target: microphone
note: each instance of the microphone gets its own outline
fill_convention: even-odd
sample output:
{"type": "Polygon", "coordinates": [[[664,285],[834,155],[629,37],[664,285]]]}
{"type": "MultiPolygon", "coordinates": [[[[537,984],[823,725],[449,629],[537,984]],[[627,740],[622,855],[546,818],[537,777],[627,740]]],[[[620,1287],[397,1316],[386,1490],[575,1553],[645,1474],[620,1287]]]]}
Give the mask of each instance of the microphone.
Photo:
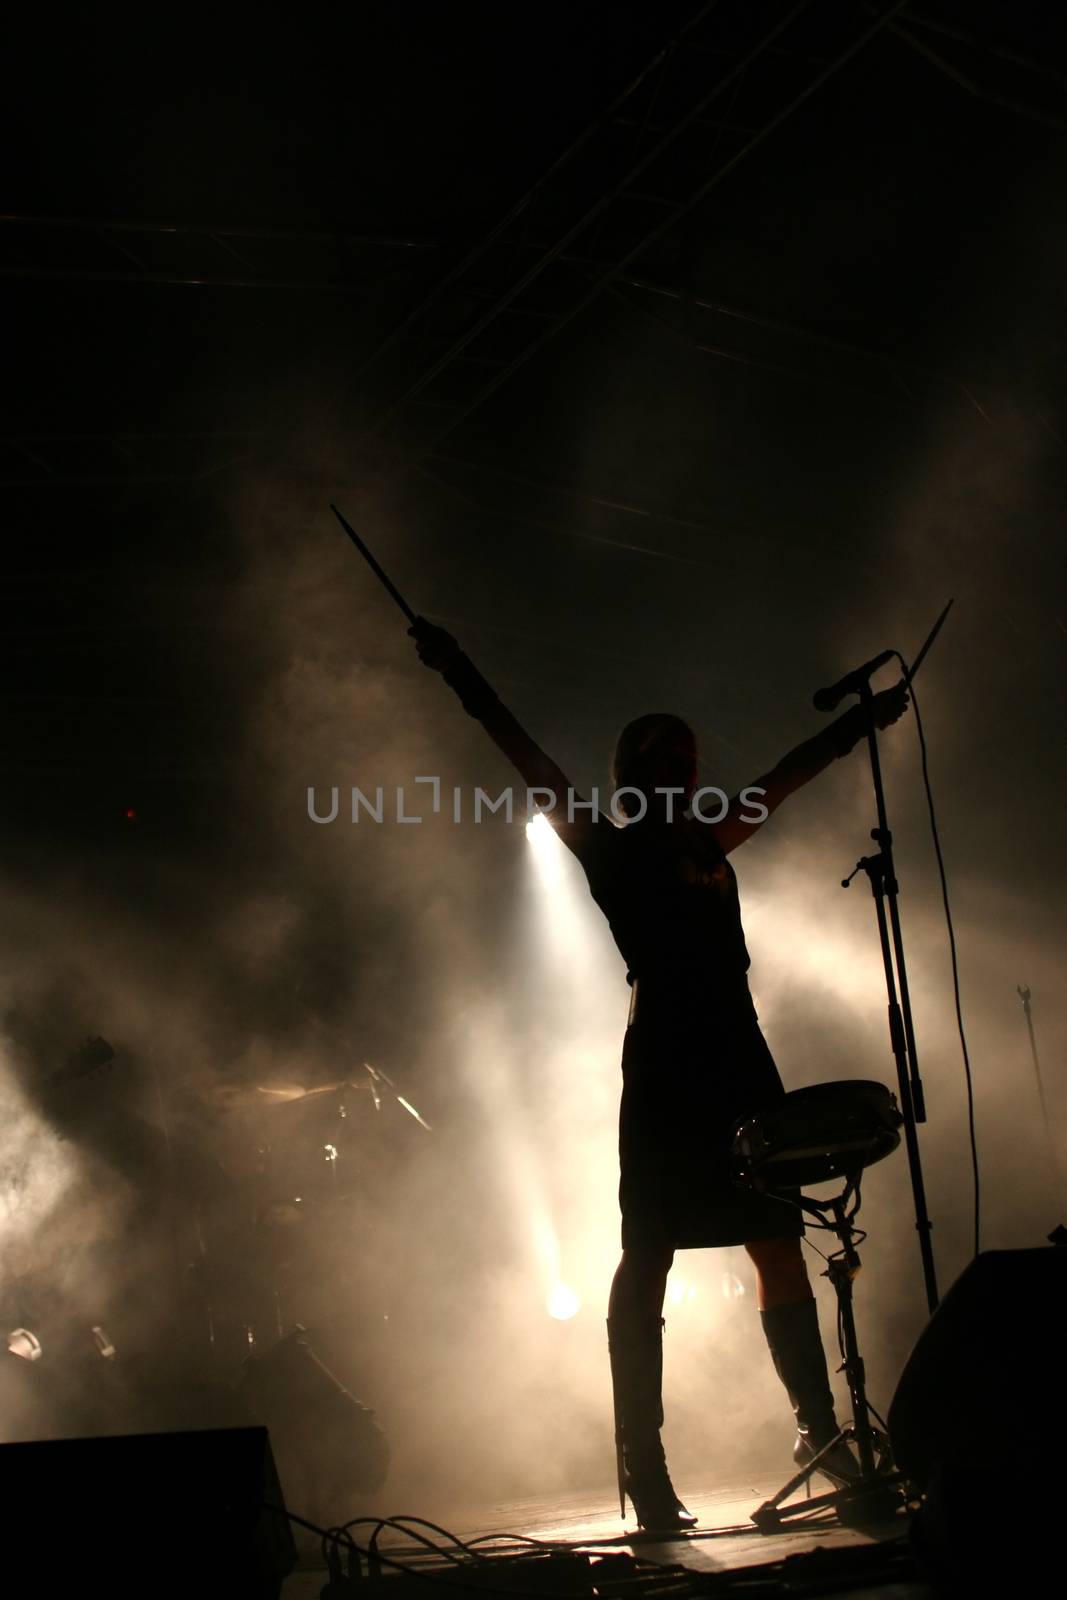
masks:
{"type": "Polygon", "coordinates": [[[885,650],[858,668],[847,674],[831,686],[818,689],[813,696],[813,706],[820,712],[829,713],[836,709],[841,700],[850,693],[859,693],[870,677],[894,656],[894,650],[885,650]]]}

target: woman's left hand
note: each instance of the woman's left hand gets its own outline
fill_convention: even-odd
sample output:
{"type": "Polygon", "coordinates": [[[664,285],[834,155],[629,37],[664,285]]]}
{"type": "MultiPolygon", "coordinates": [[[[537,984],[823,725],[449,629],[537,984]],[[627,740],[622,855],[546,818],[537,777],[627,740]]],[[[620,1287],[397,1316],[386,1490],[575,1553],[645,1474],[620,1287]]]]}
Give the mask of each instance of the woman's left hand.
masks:
{"type": "Polygon", "coordinates": [[[433,624],[420,616],[407,631],[414,638],[419,659],[431,669],[442,673],[455,663],[461,654],[459,645],[453,636],[444,629],[433,624]]]}
{"type": "Polygon", "coordinates": [[[905,712],[909,704],[909,697],[906,685],[902,682],[873,696],[872,705],[875,723],[879,729],[884,729],[897,721],[905,712]]]}

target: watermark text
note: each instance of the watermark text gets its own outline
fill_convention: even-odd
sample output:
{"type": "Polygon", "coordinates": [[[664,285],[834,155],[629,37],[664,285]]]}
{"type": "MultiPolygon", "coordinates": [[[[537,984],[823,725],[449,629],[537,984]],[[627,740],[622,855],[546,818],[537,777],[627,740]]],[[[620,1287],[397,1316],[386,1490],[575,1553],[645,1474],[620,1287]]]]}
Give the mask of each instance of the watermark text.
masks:
{"type": "MultiPolygon", "coordinates": [[[[650,810],[649,799],[644,791],[626,786],[610,793],[602,810],[600,790],[594,786],[586,798],[570,787],[561,796],[549,787],[504,788],[495,797],[479,785],[470,790],[455,785],[446,790],[439,777],[418,776],[413,785],[428,786],[429,792],[410,793],[405,786],[351,787],[345,790],[335,784],[324,791],[313,785],[307,787],[307,816],[316,825],[333,824],[343,816],[352,823],[419,825],[430,815],[445,815],[455,824],[470,821],[478,825],[487,817],[502,816],[507,823],[526,822],[538,815],[546,815],[557,827],[610,820],[619,825],[642,820],[650,810]]],[[[754,827],[767,820],[769,810],[761,801],[767,791],[757,786],[744,787],[734,799],[716,786],[702,786],[689,797],[682,787],[658,787],[653,790],[655,814],[670,823],[685,815],[698,822],[715,825],[733,811],[741,822],[754,827]]]]}

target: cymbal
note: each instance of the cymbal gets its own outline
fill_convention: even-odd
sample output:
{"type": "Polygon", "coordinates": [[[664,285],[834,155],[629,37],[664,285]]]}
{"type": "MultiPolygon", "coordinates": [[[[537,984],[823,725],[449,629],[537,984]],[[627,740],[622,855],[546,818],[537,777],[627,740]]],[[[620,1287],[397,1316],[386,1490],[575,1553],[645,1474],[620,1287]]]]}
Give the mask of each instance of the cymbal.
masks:
{"type": "Polygon", "coordinates": [[[366,1096],[371,1099],[376,1111],[381,1109],[383,1098],[394,1101],[428,1132],[431,1127],[412,1104],[399,1094],[393,1082],[383,1073],[364,1062],[367,1078],[347,1079],[310,1086],[290,1081],[279,1081],[252,1086],[220,1084],[208,1091],[208,1098],[225,1109],[275,1106],[340,1094],[366,1096]],[[378,1085],[388,1085],[384,1094],[378,1085]]]}
{"type": "Polygon", "coordinates": [[[208,1098],[227,1108],[235,1108],[284,1104],[344,1091],[365,1093],[368,1089],[367,1084],[345,1080],[326,1084],[310,1086],[290,1081],[279,1081],[257,1085],[235,1084],[216,1084],[207,1091],[208,1098]]]}
{"type": "Polygon", "coordinates": [[[303,1098],[307,1091],[304,1085],[280,1081],[271,1084],[259,1085],[220,1082],[206,1086],[199,1091],[200,1098],[225,1110],[258,1107],[273,1103],[282,1103],[303,1098]]]}
{"type": "Polygon", "coordinates": [[[346,1080],[305,1089],[300,1093],[276,1090],[264,1085],[258,1092],[264,1099],[271,1098],[277,1103],[286,1103],[299,1099],[306,1099],[331,1094],[356,1092],[361,1095],[369,1095],[377,1112],[381,1110],[383,1095],[378,1086],[381,1082],[389,1086],[384,1098],[395,1102],[422,1127],[427,1131],[432,1131],[431,1126],[411,1103],[398,1093],[392,1081],[384,1074],[364,1063],[369,1078],[358,1080],[346,1080]]]}
{"type": "Polygon", "coordinates": [[[262,1099],[279,1103],[286,1103],[297,1100],[314,1098],[329,1094],[351,1091],[362,1093],[367,1092],[367,1084],[342,1080],[337,1082],[309,1087],[290,1085],[264,1085],[258,1087],[257,1093],[262,1099]]]}
{"type": "Polygon", "coordinates": [[[246,1085],[223,1083],[200,1084],[188,1098],[201,1108],[208,1107],[225,1111],[242,1108],[261,1102],[262,1098],[254,1088],[246,1085]]]}

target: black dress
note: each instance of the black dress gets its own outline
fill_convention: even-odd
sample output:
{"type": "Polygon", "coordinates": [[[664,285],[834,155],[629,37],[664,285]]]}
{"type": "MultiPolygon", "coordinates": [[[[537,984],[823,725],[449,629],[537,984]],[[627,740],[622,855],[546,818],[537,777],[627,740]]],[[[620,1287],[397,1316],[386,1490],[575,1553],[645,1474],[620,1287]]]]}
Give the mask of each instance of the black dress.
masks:
{"type": "Polygon", "coordinates": [[[619,1142],[623,1248],[655,1243],[678,1248],[733,1245],[764,1237],[797,1236],[803,1232],[802,1212],[787,1201],[761,1194],[732,1180],[730,1137],[737,1120],[774,1104],[785,1090],[757,1020],[747,982],[749,959],[742,927],[735,875],[708,824],[692,819],[660,820],[649,817],[620,829],[603,817],[571,843],[626,962],[633,995],[622,1060],[623,1078],[619,1142]]]}

